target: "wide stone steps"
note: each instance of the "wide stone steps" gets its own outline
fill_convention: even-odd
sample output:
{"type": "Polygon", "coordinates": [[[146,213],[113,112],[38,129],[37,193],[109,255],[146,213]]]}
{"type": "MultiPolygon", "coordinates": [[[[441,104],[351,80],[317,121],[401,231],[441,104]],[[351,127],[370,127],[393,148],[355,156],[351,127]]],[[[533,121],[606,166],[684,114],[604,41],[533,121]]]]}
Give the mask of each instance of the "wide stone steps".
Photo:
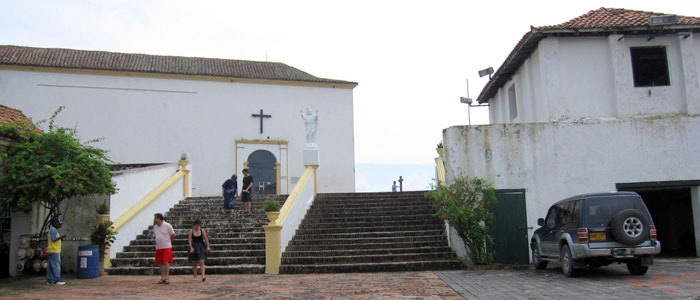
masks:
{"type": "Polygon", "coordinates": [[[430,235],[426,236],[409,236],[387,237],[363,238],[353,238],[331,239],[321,239],[317,238],[309,239],[300,239],[294,240],[289,243],[289,246],[297,246],[301,247],[305,246],[332,245],[361,244],[383,244],[406,243],[440,242],[447,239],[445,236],[435,235],[430,235]]]}
{"type": "MultiPolygon", "coordinates": [[[[208,257],[206,261],[206,265],[225,265],[248,264],[265,264],[265,256],[264,255],[257,257],[208,257]]],[[[154,265],[154,257],[138,257],[136,258],[116,258],[111,260],[113,267],[125,266],[146,267],[150,267],[154,265]]],[[[186,266],[191,264],[186,255],[181,257],[174,257],[171,266],[186,266]]]]}
{"type": "Polygon", "coordinates": [[[338,264],[283,264],[280,268],[280,273],[338,273],[361,272],[395,272],[414,271],[437,270],[444,270],[459,269],[463,267],[460,262],[454,259],[446,260],[416,261],[393,262],[375,263],[376,262],[364,263],[338,264]]]}
{"type": "Polygon", "coordinates": [[[358,272],[430,270],[455,269],[461,268],[461,264],[447,244],[444,222],[433,215],[434,211],[430,202],[423,198],[423,192],[403,193],[321,194],[314,202],[282,256],[281,273],[358,272]]]}
{"type": "MultiPolygon", "coordinates": [[[[211,252],[207,255],[207,274],[239,274],[264,273],[265,263],[265,240],[262,225],[269,224],[261,209],[263,201],[268,197],[274,198],[283,203],[287,196],[266,196],[253,196],[253,209],[250,216],[222,214],[221,209],[224,201],[221,197],[188,198],[181,201],[165,214],[165,220],[173,226],[176,234],[173,244],[173,251],[174,261],[171,267],[171,274],[191,274],[191,263],[187,258],[189,250],[188,235],[194,221],[200,220],[209,237],[211,252]]],[[[112,268],[108,269],[109,274],[121,275],[158,274],[158,268],[154,264],[155,243],[151,231],[154,225],[148,225],[142,233],[111,260],[112,268]]],[[[241,202],[236,201],[235,209],[240,212],[241,202]]]]}
{"type": "MultiPolygon", "coordinates": [[[[263,274],[265,271],[265,264],[250,264],[248,265],[207,265],[206,270],[206,274],[263,274]]],[[[152,275],[159,274],[158,267],[152,266],[126,266],[122,267],[110,268],[108,271],[110,275],[152,275]]],[[[171,275],[192,275],[192,268],[190,264],[189,266],[175,266],[171,267],[170,272],[171,275]]]]}
{"type": "Polygon", "coordinates": [[[405,226],[401,227],[391,226],[377,226],[355,227],[327,228],[309,227],[311,228],[301,228],[297,230],[295,237],[303,235],[316,234],[350,233],[373,232],[387,232],[391,231],[414,230],[445,230],[444,223],[436,223],[432,224],[425,224],[405,226]]]}
{"type": "MultiPolygon", "coordinates": [[[[210,236],[209,241],[211,245],[224,244],[232,244],[255,243],[264,243],[265,240],[264,237],[260,238],[214,238],[210,236]]],[[[142,245],[150,245],[155,247],[155,240],[151,239],[144,239],[142,240],[132,240],[130,243],[131,246],[142,245]]],[[[188,245],[188,239],[174,239],[172,243],[173,246],[188,245]]]]}
{"type": "Polygon", "coordinates": [[[286,258],[297,257],[314,257],[337,256],[341,256],[356,255],[360,256],[365,255],[381,255],[404,254],[426,253],[433,254],[431,253],[450,252],[453,250],[448,246],[443,246],[435,247],[432,246],[428,247],[393,248],[385,249],[357,249],[349,250],[351,249],[332,250],[290,251],[285,251],[282,256],[286,258]]]}
{"type": "MultiPolygon", "coordinates": [[[[211,257],[264,257],[265,253],[264,249],[259,250],[213,250],[206,256],[211,257]]],[[[150,251],[140,252],[135,251],[129,252],[120,252],[116,254],[117,258],[146,258],[154,256],[154,251],[151,249],[150,251]]],[[[173,251],[173,257],[187,257],[187,251],[173,251]]]]}

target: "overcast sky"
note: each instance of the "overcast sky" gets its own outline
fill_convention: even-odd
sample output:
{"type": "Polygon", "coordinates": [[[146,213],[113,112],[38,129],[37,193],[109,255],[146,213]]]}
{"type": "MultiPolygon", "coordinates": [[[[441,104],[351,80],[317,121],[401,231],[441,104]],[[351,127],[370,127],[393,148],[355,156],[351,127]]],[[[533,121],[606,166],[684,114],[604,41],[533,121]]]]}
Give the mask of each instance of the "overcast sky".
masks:
{"type": "MultiPolygon", "coordinates": [[[[354,89],[355,117],[355,140],[358,190],[371,191],[389,188],[394,177],[404,174],[422,174],[406,181],[407,189],[424,189],[434,174],[426,171],[434,162],[436,144],[440,141],[443,128],[467,123],[467,107],[459,102],[459,96],[466,96],[466,79],[470,80],[470,96],[475,99],[487,79],[477,77],[477,70],[491,66],[497,69],[530,25],[538,26],[558,24],[600,7],[625,8],[700,17],[700,1],[644,1],[561,1],[296,1],[67,1],[0,0],[0,44],[97,50],[166,55],[194,56],[282,62],[319,77],[356,81],[360,85],[354,89]]],[[[471,124],[486,124],[488,120],[487,108],[473,108],[471,124]]]]}

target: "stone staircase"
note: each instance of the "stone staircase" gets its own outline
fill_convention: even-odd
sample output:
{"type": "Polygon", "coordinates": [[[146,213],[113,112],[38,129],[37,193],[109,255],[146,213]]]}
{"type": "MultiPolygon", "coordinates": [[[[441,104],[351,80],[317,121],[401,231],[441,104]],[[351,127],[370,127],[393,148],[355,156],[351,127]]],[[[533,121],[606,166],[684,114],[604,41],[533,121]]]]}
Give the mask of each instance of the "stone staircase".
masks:
{"type": "MultiPolygon", "coordinates": [[[[198,219],[202,220],[202,227],[207,231],[210,242],[211,252],[208,256],[206,274],[229,274],[264,273],[265,267],[265,236],[262,226],[269,223],[262,211],[262,202],[268,198],[274,198],[283,204],[287,196],[263,195],[253,196],[252,213],[250,217],[224,215],[220,212],[223,201],[222,197],[191,197],[182,201],[165,214],[165,220],[173,226],[176,236],[173,245],[174,262],[171,266],[171,274],[191,274],[191,263],[187,260],[188,244],[188,234],[194,220],[198,219]]],[[[152,224],[125,248],[123,252],[117,253],[116,258],[111,260],[112,266],[107,272],[111,275],[145,275],[158,274],[158,270],[154,263],[154,255],[155,243],[151,234],[152,224]]],[[[240,211],[241,201],[236,201],[235,206],[236,211],[240,211]]]]}
{"type": "Polygon", "coordinates": [[[432,215],[434,211],[429,201],[423,198],[424,192],[404,192],[402,193],[369,193],[319,194],[282,256],[281,273],[329,273],[458,269],[462,266],[448,245],[443,221],[432,215]]]}

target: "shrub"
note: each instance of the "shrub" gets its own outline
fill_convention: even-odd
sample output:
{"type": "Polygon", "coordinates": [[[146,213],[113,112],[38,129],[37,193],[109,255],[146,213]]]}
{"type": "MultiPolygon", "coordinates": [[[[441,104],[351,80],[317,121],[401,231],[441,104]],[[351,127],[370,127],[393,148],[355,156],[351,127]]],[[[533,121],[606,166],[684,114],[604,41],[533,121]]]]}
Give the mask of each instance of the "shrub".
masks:
{"type": "Polygon", "coordinates": [[[276,212],[280,210],[280,203],[276,200],[272,198],[267,198],[263,203],[263,211],[266,212],[276,212]]]}
{"type": "Polygon", "coordinates": [[[483,179],[477,178],[456,179],[449,187],[439,185],[433,190],[425,193],[425,199],[431,199],[436,210],[436,216],[447,221],[451,227],[457,231],[464,242],[465,247],[468,251],[468,257],[472,263],[478,265],[489,264],[493,262],[493,238],[489,235],[487,226],[493,222],[494,218],[489,209],[491,204],[496,202],[495,189],[483,179]]]}
{"type": "Polygon", "coordinates": [[[102,215],[109,214],[109,209],[106,204],[106,202],[103,202],[103,203],[97,206],[96,211],[97,214],[102,215]]]}
{"type": "Polygon", "coordinates": [[[110,246],[116,239],[115,235],[117,234],[117,231],[113,230],[112,224],[111,220],[103,223],[96,225],[91,234],[91,241],[93,244],[98,246],[100,253],[104,253],[106,247],[110,246]]]}

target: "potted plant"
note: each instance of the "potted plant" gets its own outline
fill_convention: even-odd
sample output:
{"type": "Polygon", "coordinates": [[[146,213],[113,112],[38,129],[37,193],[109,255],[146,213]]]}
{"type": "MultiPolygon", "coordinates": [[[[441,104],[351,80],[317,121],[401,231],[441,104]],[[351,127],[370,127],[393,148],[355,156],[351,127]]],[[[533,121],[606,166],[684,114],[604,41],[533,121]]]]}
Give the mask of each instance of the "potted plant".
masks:
{"type": "Polygon", "coordinates": [[[438,143],[437,146],[436,150],[440,157],[444,156],[443,155],[444,150],[442,141],[438,143]]]}
{"type": "Polygon", "coordinates": [[[97,217],[97,222],[98,224],[103,223],[109,220],[109,209],[107,205],[106,204],[106,199],[102,204],[98,205],[96,209],[97,217]]]}
{"type": "Polygon", "coordinates": [[[263,211],[265,212],[270,223],[274,223],[278,217],[279,216],[280,204],[278,201],[272,198],[267,198],[263,203],[263,211]]]}
{"type": "Polygon", "coordinates": [[[91,241],[93,244],[98,246],[99,252],[99,270],[100,274],[104,273],[105,264],[108,259],[108,250],[111,245],[116,239],[115,235],[117,234],[113,227],[113,223],[110,221],[105,221],[107,222],[100,223],[93,228],[91,235],[91,241]]]}

